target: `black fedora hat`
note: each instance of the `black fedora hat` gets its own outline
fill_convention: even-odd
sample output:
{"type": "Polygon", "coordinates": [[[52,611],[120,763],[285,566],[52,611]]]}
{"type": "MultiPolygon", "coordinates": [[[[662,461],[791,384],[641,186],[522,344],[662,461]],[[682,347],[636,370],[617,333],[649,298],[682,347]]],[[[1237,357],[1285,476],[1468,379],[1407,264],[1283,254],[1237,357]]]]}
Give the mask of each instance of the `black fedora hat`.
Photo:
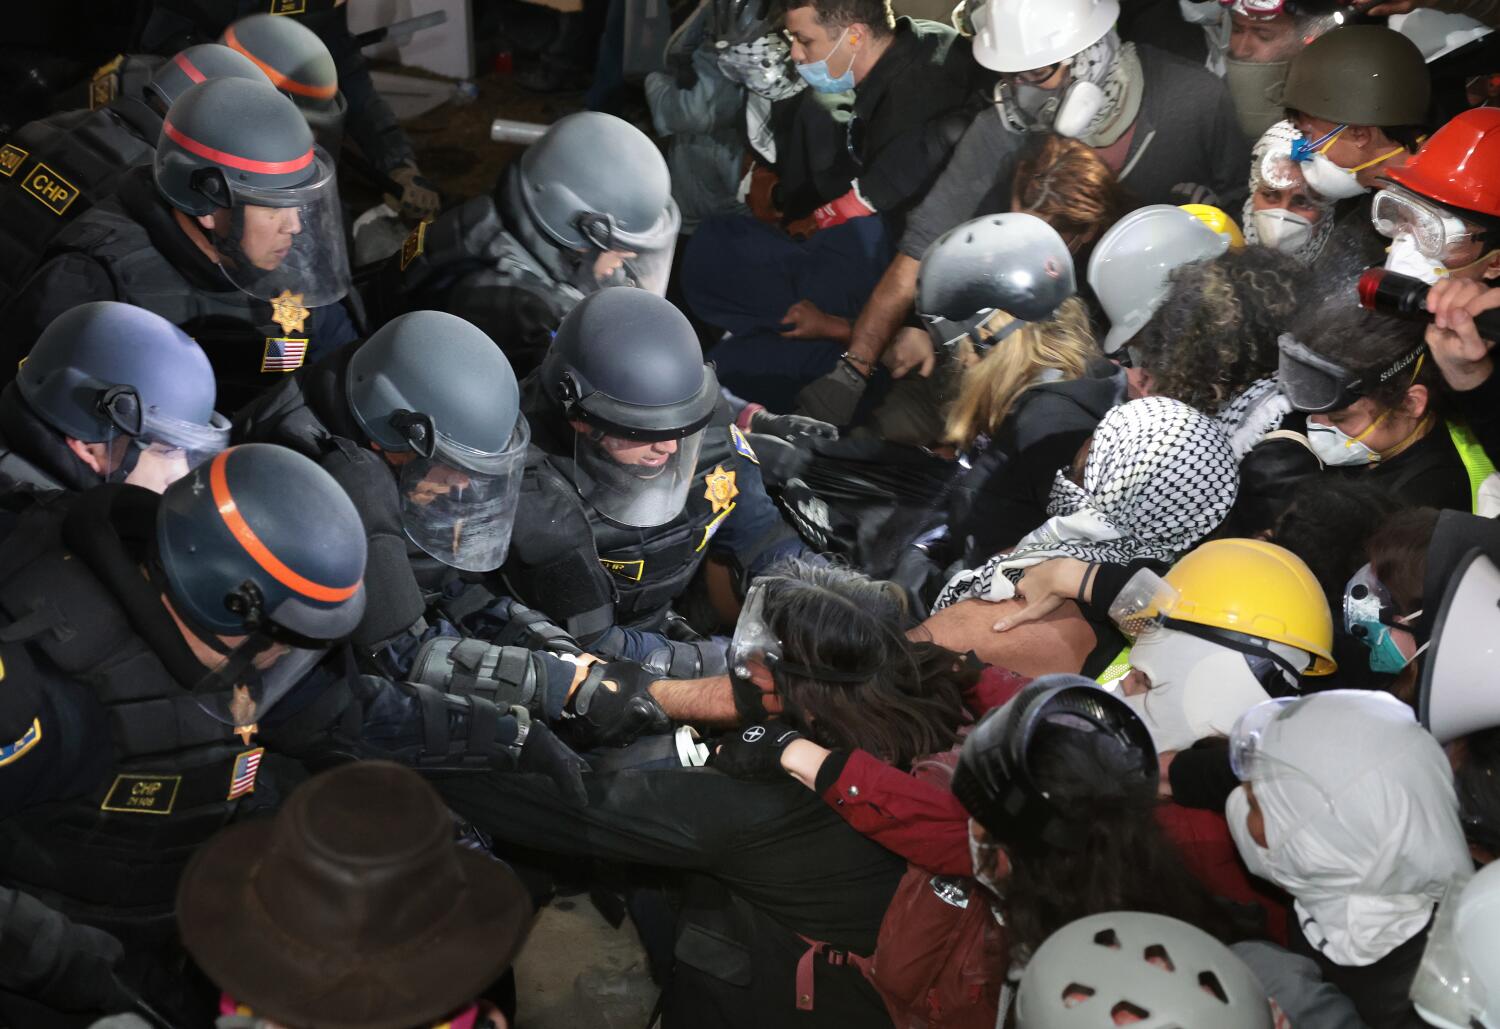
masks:
{"type": "Polygon", "coordinates": [[[429,1024],[473,1000],[510,965],[531,924],[532,908],[523,885],[505,865],[455,845],[453,821],[432,787],[410,769],[384,761],[357,761],[316,777],[298,788],[274,819],[231,827],[200,848],[178,887],[178,919],[184,944],[203,970],[218,986],[259,1015],[299,1029],[404,1029],[429,1024]]]}

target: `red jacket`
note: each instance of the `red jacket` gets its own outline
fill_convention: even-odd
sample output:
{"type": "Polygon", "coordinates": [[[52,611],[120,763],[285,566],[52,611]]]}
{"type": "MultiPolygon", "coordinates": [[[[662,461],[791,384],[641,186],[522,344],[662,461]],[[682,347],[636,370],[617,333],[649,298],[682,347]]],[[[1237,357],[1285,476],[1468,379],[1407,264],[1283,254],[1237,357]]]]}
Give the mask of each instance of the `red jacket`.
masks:
{"type": "MultiPolygon", "coordinates": [[[[854,828],[915,865],[940,875],[971,875],[972,868],[968,845],[968,813],[952,793],[885,763],[863,750],[851,751],[840,776],[821,794],[824,800],[854,828]]],[[[1252,880],[1241,862],[1223,814],[1165,802],[1156,811],[1159,825],[1178,848],[1191,873],[1215,896],[1240,904],[1256,903],[1265,909],[1269,933],[1278,943],[1286,943],[1286,906],[1276,893],[1252,880]]],[[[965,700],[978,716],[1006,702],[1030,680],[999,668],[988,668],[965,700]]]]}

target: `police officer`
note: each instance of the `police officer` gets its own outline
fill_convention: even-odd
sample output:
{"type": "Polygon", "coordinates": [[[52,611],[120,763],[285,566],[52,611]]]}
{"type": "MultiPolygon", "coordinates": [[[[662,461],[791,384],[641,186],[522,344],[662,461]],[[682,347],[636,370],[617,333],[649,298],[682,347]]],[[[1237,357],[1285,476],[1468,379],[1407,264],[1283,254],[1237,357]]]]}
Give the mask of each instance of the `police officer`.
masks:
{"type": "Polygon", "coordinates": [[[182,868],[195,848],[254,801],[264,755],[256,736],[308,760],[380,756],[431,769],[484,771],[514,765],[556,775],[577,790],[577,762],[521,706],[504,711],[481,685],[458,697],[421,686],[303,674],[358,623],[365,607],[365,544],[353,503],[317,465],[283,447],[251,445],[226,450],[160,495],[126,485],[109,485],[78,494],[53,494],[32,506],[0,550],[0,650],[7,690],[32,698],[36,712],[30,723],[0,722],[10,735],[0,747],[0,887],[19,891],[71,921],[107,932],[35,939],[21,974],[0,973],[0,1023],[29,1026],[76,1025],[55,1007],[88,1006],[89,996],[49,996],[45,986],[82,964],[93,968],[103,1010],[119,1010],[123,997],[137,996],[178,1024],[204,1024],[173,936],[173,897],[182,868]],[[116,988],[101,980],[119,943],[125,955],[113,968],[116,988]]]}
{"type": "Polygon", "coordinates": [[[384,312],[371,309],[373,323],[401,309],[432,308],[459,314],[501,342],[518,374],[527,375],[542,358],[562,317],[584,297],[610,285],[634,285],[664,296],[680,223],[667,166],[655,142],[624,120],[594,111],[564,116],[504,171],[491,197],[476,197],[442,215],[381,269],[376,288],[366,291],[372,305],[393,301],[399,306],[384,312]]]}
{"type": "Polygon", "coordinates": [[[81,490],[113,480],[145,486],[158,492],[228,445],[229,422],[213,410],[215,385],[212,368],[200,347],[170,322],[146,310],[110,300],[82,304],[52,321],[13,381],[0,392],[0,494],[19,488],[81,490]]]}
{"type": "Polygon", "coordinates": [[[504,561],[509,547],[530,437],[515,376],[501,351],[483,332],[456,316],[429,310],[400,315],[362,342],[298,373],[235,417],[236,440],[279,443],[317,460],[355,501],[370,546],[365,581],[370,600],[351,640],[368,668],[444,688],[471,675],[507,689],[514,700],[553,720],[564,718],[567,697],[590,699],[566,707],[571,739],[618,742],[644,729],[665,730],[667,721],[645,692],[653,677],[624,662],[594,663],[559,659],[558,654],[582,654],[572,637],[539,614],[459,580],[461,573],[494,572],[504,561]],[[616,688],[593,696],[606,675],[616,688]]]}
{"type": "Polygon", "coordinates": [[[348,292],[349,276],[334,168],[294,105],[268,84],[228,78],[203,82],[186,91],[167,113],[153,168],[135,168],[123,177],[115,195],[86,213],[51,242],[47,260],[8,309],[9,349],[1,367],[11,369],[55,316],[80,302],[97,299],[124,300],[157,312],[197,339],[216,368],[220,405],[229,410],[300,366],[355,339],[356,325],[340,302],[348,292]]]}
{"type": "Polygon", "coordinates": [[[522,384],[522,407],[534,435],[509,555],[498,576],[508,594],[558,620],[592,653],[643,661],[672,677],[690,677],[723,671],[723,648],[710,641],[680,642],[667,639],[671,608],[711,551],[729,555],[747,581],[780,557],[801,553],[802,547],[766,493],[752,447],[723,411],[714,370],[703,363],[698,341],[686,318],[673,305],[643,289],[611,288],[589,295],[563,319],[552,347],[540,368],[522,384]]]}
{"type": "Polygon", "coordinates": [[[133,167],[151,163],[165,113],[178,96],[196,82],[225,76],[265,81],[265,76],[248,58],[216,43],[189,47],[169,59],[122,57],[106,66],[93,81],[89,109],[61,111],[20,127],[0,149],[0,307],[7,303],[38,265],[51,239],[114,190],[122,176],[133,167]]]}
{"type": "Polygon", "coordinates": [[[294,19],[268,14],[259,14],[240,19],[224,28],[220,42],[251,60],[281,92],[296,104],[313,131],[316,141],[334,160],[338,158],[348,103],[339,88],[338,71],[326,45],[311,29],[294,19]]]}
{"type": "Polygon", "coordinates": [[[344,4],[317,0],[311,4],[294,0],[157,0],[141,35],[145,48],[168,53],[190,43],[217,39],[250,52],[273,67],[263,67],[275,83],[278,73],[288,79],[323,85],[334,81],[339,91],[329,104],[309,91],[287,90],[306,112],[317,107],[336,116],[366,160],[400,190],[386,201],[410,218],[430,219],[436,215],[440,198],[432,184],[421,175],[411,143],[388,104],[375,87],[359,41],[349,32],[344,4]],[[313,54],[307,41],[298,45],[311,60],[298,60],[292,50],[284,60],[263,47],[259,41],[267,40],[278,34],[290,45],[293,36],[314,37],[321,54],[313,54]],[[321,70],[308,74],[313,64],[331,69],[331,79],[321,70]]]}

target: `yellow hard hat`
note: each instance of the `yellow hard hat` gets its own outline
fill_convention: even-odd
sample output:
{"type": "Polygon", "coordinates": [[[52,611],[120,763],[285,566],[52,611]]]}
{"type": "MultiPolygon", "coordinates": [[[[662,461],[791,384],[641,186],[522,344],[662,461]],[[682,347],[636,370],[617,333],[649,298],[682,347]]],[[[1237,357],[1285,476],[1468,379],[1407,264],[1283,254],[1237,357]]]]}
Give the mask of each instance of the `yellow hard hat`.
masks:
{"type": "Polygon", "coordinates": [[[1244,237],[1238,225],[1227,213],[1220,208],[1204,204],[1180,205],[1181,209],[1197,218],[1218,235],[1227,240],[1230,248],[1242,248],[1245,244],[1244,237]]]}
{"type": "Polygon", "coordinates": [[[1191,633],[1194,625],[1283,644],[1311,654],[1313,662],[1304,674],[1318,676],[1331,674],[1338,668],[1332,656],[1333,622],[1325,594],[1307,564],[1289,550],[1267,542],[1250,539],[1220,539],[1203,544],[1179,560],[1164,578],[1177,593],[1165,624],[1191,633]]]}

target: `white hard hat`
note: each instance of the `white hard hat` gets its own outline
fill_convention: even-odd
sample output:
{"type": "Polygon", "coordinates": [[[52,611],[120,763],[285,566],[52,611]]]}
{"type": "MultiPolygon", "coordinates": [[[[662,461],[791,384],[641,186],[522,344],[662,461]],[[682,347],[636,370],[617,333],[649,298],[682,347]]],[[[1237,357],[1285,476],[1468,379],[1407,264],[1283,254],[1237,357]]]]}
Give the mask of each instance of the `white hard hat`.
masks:
{"type": "Polygon", "coordinates": [[[1105,353],[1114,353],[1142,328],[1166,295],[1168,274],[1176,267],[1200,259],[1218,256],[1228,248],[1228,240],[1190,213],[1172,205],[1152,205],[1132,211],[1101,237],[1090,260],[1087,278],[1112,325],[1103,342],[1105,353]]]}
{"type": "Polygon", "coordinates": [[[1472,1026],[1495,1029],[1500,1026],[1500,861],[1486,866],[1464,884],[1458,880],[1450,887],[1438,909],[1410,994],[1418,1014],[1429,1024],[1447,1029],[1468,1029],[1472,1026]]]}
{"type": "Polygon", "coordinates": [[[1114,26],[1120,14],[1119,0],[988,0],[973,11],[971,17],[975,31],[972,52],[977,63],[993,71],[1013,73],[1042,68],[1075,56],[1103,38],[1114,26]]]}

